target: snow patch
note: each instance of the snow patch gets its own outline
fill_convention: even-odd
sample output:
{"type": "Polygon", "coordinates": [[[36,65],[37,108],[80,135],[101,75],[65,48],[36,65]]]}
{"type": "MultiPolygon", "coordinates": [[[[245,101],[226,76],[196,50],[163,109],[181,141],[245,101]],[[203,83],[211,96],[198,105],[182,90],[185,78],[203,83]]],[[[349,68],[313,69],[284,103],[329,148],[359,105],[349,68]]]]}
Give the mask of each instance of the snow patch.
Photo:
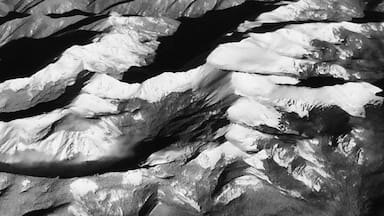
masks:
{"type": "Polygon", "coordinates": [[[79,197],[80,198],[88,194],[89,193],[93,193],[97,191],[99,187],[98,186],[94,181],[84,178],[82,179],[78,179],[73,181],[70,185],[70,191],[75,197],[79,197]]]}
{"type": "Polygon", "coordinates": [[[273,51],[264,48],[253,41],[245,39],[243,41],[235,43],[228,43],[220,45],[208,56],[207,61],[210,64],[220,69],[238,71],[250,73],[256,73],[276,75],[283,75],[285,74],[298,75],[299,69],[299,65],[310,62],[306,60],[296,59],[280,55],[273,51]]]}
{"type": "Polygon", "coordinates": [[[225,135],[226,139],[238,147],[243,151],[257,151],[259,147],[259,144],[262,144],[274,138],[270,135],[265,134],[247,127],[242,126],[238,124],[231,124],[228,129],[228,131],[225,135]]]}
{"type": "Polygon", "coordinates": [[[125,173],[124,173],[123,177],[122,184],[127,185],[139,186],[140,185],[143,183],[143,174],[141,170],[132,170],[134,171],[129,171],[125,173]]]}
{"type": "Polygon", "coordinates": [[[200,205],[193,199],[192,199],[185,195],[187,192],[183,189],[177,188],[179,189],[175,190],[176,196],[174,196],[173,200],[179,203],[183,204],[187,203],[188,204],[192,207],[199,212],[201,211],[200,205]]]}
{"type": "Polygon", "coordinates": [[[32,182],[28,179],[24,179],[21,183],[21,192],[24,192],[28,190],[32,187],[31,184],[32,182]]]}
{"type": "Polygon", "coordinates": [[[219,160],[223,158],[223,154],[222,151],[218,150],[217,148],[213,148],[205,151],[200,154],[194,161],[195,162],[205,169],[214,169],[219,161],[219,160]]]}
{"type": "Polygon", "coordinates": [[[281,113],[275,110],[274,107],[264,105],[254,100],[247,98],[241,98],[234,104],[228,109],[227,114],[228,112],[228,117],[232,122],[243,123],[249,126],[261,126],[263,125],[278,129],[280,126],[281,113]]]}

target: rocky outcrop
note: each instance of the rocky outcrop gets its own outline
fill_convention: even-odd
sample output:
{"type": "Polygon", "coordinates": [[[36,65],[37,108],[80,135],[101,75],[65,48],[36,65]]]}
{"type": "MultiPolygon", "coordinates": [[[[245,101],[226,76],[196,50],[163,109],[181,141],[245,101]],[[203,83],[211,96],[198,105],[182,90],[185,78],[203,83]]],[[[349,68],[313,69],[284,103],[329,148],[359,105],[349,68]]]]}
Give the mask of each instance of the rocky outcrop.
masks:
{"type": "Polygon", "coordinates": [[[151,4],[144,1],[6,1],[0,4],[2,12],[32,13],[31,16],[6,20],[1,28],[8,29],[1,40],[4,59],[0,66],[8,70],[13,68],[5,54],[24,37],[57,46],[47,57],[23,74],[7,73],[0,84],[0,215],[73,215],[77,216],[112,215],[256,215],[261,216],[314,215],[380,215],[379,203],[384,195],[382,170],[384,159],[383,91],[382,81],[383,55],[381,49],[383,29],[383,22],[356,22],[352,18],[364,16],[375,7],[362,1],[314,1],[264,2],[267,12],[250,15],[248,23],[239,18],[239,27],[211,42],[218,45],[209,53],[201,65],[190,70],[171,72],[156,71],[156,53],[164,38],[180,37],[178,27],[183,26],[184,18],[178,21],[171,19],[183,16],[194,17],[211,10],[222,9],[243,3],[243,1],[161,1],[151,4]],[[140,68],[146,67],[141,83],[126,83],[122,77],[129,77],[133,67],[140,68]],[[61,25],[48,28],[36,21],[37,16],[61,25]],[[79,31],[86,31],[86,36],[81,40],[62,38],[79,31]],[[60,41],[68,42],[59,47],[60,41]],[[130,14],[144,16],[124,16],[130,14]]]}

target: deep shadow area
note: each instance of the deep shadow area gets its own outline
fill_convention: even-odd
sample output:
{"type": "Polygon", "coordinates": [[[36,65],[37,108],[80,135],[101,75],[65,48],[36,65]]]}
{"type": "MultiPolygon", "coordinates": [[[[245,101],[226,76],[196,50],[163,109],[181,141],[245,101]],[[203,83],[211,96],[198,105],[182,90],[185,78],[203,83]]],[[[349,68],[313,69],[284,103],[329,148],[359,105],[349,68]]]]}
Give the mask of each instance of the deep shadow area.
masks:
{"type": "Polygon", "coordinates": [[[92,39],[99,32],[79,30],[66,33],[59,36],[48,37],[42,39],[24,38],[9,42],[0,48],[0,82],[11,79],[26,77],[28,77],[32,75],[54,61],[56,58],[68,48],[74,45],[83,45],[89,43],[92,39]]]}
{"type": "Polygon", "coordinates": [[[219,44],[230,39],[222,37],[227,33],[233,31],[241,23],[248,19],[252,19],[264,12],[272,10],[278,7],[272,3],[266,3],[250,1],[238,6],[227,9],[215,11],[211,11],[198,18],[184,18],[178,19],[182,22],[177,31],[173,36],[165,37],[159,39],[160,43],[156,56],[153,63],[144,67],[131,67],[124,75],[123,81],[130,83],[141,82],[147,79],[165,72],[185,71],[191,69],[204,63],[207,55],[219,44]]]}
{"type": "Polygon", "coordinates": [[[2,17],[0,17],[0,25],[1,25],[9,21],[14,19],[23,18],[28,16],[30,15],[25,13],[9,12],[6,16],[2,17]]]}
{"type": "Polygon", "coordinates": [[[382,1],[383,0],[365,0],[366,5],[365,9],[370,12],[371,12],[371,10],[375,9],[382,1]]]}
{"type": "MultiPolygon", "coordinates": [[[[120,156],[113,156],[95,161],[88,161],[79,163],[70,161],[54,162],[46,162],[31,164],[9,164],[0,162],[0,171],[16,174],[34,176],[56,178],[54,177],[67,178],[77,177],[114,172],[122,172],[134,169],[142,168],[141,164],[153,153],[167,147],[172,144],[176,143],[187,146],[194,142],[210,142],[207,135],[229,123],[227,120],[223,121],[225,113],[228,107],[228,103],[221,103],[209,106],[204,106],[205,101],[201,100],[171,115],[172,117],[155,128],[144,128],[141,130],[148,130],[145,139],[132,143],[134,133],[125,134],[127,140],[120,143],[116,143],[116,146],[123,145],[127,148],[127,153],[120,156]],[[206,136],[199,137],[202,133],[206,136]],[[212,115],[213,110],[216,114],[212,115]]],[[[156,119],[152,119],[151,125],[156,125],[156,119]]],[[[189,91],[184,94],[190,94],[189,91]]],[[[162,115],[170,115],[165,113],[162,115]]]]}
{"type": "Polygon", "coordinates": [[[353,17],[352,22],[357,23],[361,23],[376,22],[380,22],[384,21],[384,13],[380,12],[372,11],[365,11],[364,17],[360,18],[354,18],[353,17]]]}
{"type": "Polygon", "coordinates": [[[374,85],[382,89],[384,89],[384,78],[379,80],[378,80],[372,83],[374,85]]]}
{"type": "MultiPolygon", "coordinates": [[[[153,153],[169,146],[177,142],[180,146],[182,142],[186,146],[193,142],[199,141],[204,142],[210,142],[207,138],[200,140],[199,136],[213,132],[224,126],[229,124],[229,121],[224,118],[225,112],[229,108],[229,103],[234,102],[230,99],[227,101],[209,106],[204,105],[204,100],[194,103],[179,112],[174,114],[174,117],[164,123],[162,127],[154,137],[150,137],[137,144],[135,144],[131,150],[134,154],[130,157],[116,161],[108,166],[104,166],[99,169],[97,173],[100,174],[111,172],[122,172],[134,169],[142,168],[141,163],[153,153]],[[210,114],[213,110],[217,111],[215,115],[210,114]]],[[[191,157],[196,157],[196,155],[191,157]]]]}
{"type": "Polygon", "coordinates": [[[371,200],[371,204],[367,215],[364,216],[380,216],[384,215],[384,196],[381,196],[375,199],[371,200]]]}
{"type": "Polygon", "coordinates": [[[382,91],[375,94],[378,96],[384,97],[384,79],[379,79],[381,80],[378,80],[372,83],[374,85],[380,88],[382,91]]]}
{"type": "Polygon", "coordinates": [[[23,214],[23,216],[44,216],[53,214],[57,211],[61,209],[63,209],[69,206],[69,203],[65,203],[52,207],[44,209],[40,209],[28,212],[28,213],[23,214]]]}
{"type": "Polygon", "coordinates": [[[87,81],[94,75],[92,73],[85,71],[78,75],[77,80],[75,84],[66,88],[64,93],[56,99],[54,100],[38,104],[31,108],[24,110],[13,112],[6,113],[4,112],[0,113],[0,121],[8,122],[17,119],[30,117],[38,115],[45,113],[50,112],[56,109],[62,108],[69,104],[73,99],[77,97],[87,81]]]}
{"type": "Polygon", "coordinates": [[[337,138],[350,132],[352,128],[352,124],[350,122],[350,118],[349,114],[337,106],[332,106],[325,108],[314,108],[309,112],[309,116],[305,117],[301,117],[295,113],[284,113],[282,117],[282,122],[289,123],[290,130],[297,132],[299,136],[309,138],[313,138],[320,135],[323,136],[331,137],[332,141],[332,144],[337,145],[337,138]]]}
{"type": "Polygon", "coordinates": [[[326,86],[341,85],[347,83],[345,82],[348,82],[341,78],[337,78],[326,76],[320,76],[316,77],[310,77],[307,79],[302,80],[294,86],[309,87],[314,88],[318,88],[326,86]]]}

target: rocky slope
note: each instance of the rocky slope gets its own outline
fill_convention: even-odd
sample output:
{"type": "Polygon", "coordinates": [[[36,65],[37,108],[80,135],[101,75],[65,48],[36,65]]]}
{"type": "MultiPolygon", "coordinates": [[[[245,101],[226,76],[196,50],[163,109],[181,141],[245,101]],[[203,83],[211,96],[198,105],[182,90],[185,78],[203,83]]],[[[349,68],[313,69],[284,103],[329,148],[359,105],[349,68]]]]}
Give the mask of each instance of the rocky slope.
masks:
{"type": "Polygon", "coordinates": [[[383,215],[384,194],[384,117],[383,78],[384,54],[382,50],[384,30],[380,1],[319,1],[315,0],[281,1],[255,0],[189,1],[183,0],[79,1],[29,0],[29,1],[0,1],[0,131],[0,215],[9,216],[21,215],[28,216],[57,215],[92,216],[137,215],[141,216],[194,215],[294,216],[383,215]]]}

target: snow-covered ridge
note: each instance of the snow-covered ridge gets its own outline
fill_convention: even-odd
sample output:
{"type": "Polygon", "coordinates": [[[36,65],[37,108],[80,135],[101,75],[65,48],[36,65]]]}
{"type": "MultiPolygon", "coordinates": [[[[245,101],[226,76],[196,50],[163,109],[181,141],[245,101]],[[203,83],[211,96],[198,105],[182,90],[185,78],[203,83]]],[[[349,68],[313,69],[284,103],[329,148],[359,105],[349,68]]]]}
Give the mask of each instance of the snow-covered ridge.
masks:
{"type": "MultiPolygon", "coordinates": [[[[275,68],[268,71],[268,67],[260,66],[257,62],[269,65],[279,65],[260,59],[258,54],[267,48],[280,60],[284,55],[294,57],[298,55],[294,53],[284,53],[280,46],[268,46],[275,41],[267,39],[266,35],[250,34],[250,37],[241,42],[221,45],[207,58],[207,64],[187,72],[165,73],[150,79],[141,84],[130,84],[121,82],[114,78],[134,64],[141,59],[131,53],[145,53],[149,55],[155,50],[149,45],[139,46],[140,35],[145,33],[130,30],[129,19],[116,16],[110,17],[110,22],[115,24],[113,29],[89,45],[72,47],[65,52],[59,60],[30,78],[10,80],[2,84],[14,83],[20,85],[21,81],[34,80],[44,87],[47,78],[54,79],[65,87],[70,84],[63,83],[63,79],[53,76],[57,72],[73,80],[81,71],[86,70],[97,72],[82,89],[81,94],[76,97],[70,105],[43,115],[2,123],[2,127],[5,132],[3,137],[4,141],[1,150],[7,163],[19,163],[32,153],[45,155],[46,162],[69,160],[78,161],[99,160],[106,157],[114,157],[116,146],[120,145],[119,137],[125,134],[117,125],[119,118],[109,117],[120,113],[119,103],[132,99],[140,99],[150,103],[156,103],[172,93],[182,93],[189,90],[198,91],[209,91],[204,93],[212,96],[212,101],[219,101],[229,95],[234,94],[242,97],[227,110],[228,118],[234,123],[242,124],[252,127],[267,126],[284,132],[286,128],[282,122],[282,113],[295,113],[302,118],[308,116],[311,110],[337,106],[352,116],[365,117],[365,106],[369,104],[375,105],[383,103],[383,98],[375,95],[382,90],[366,82],[354,82],[338,85],[315,88],[295,86],[298,82],[298,74],[287,74],[283,69],[275,68]],[[58,122],[64,123],[76,120],[77,124],[74,128],[49,132],[50,128],[58,122]],[[112,50],[125,50],[128,54],[113,55],[117,52],[108,53],[103,46],[104,42],[112,50]],[[86,119],[102,115],[107,115],[97,120],[86,119]],[[247,61],[256,71],[245,68],[247,61]],[[115,40],[122,32],[125,40],[115,40]],[[254,56],[250,55],[244,50],[256,51],[254,56]],[[241,46],[239,52],[234,51],[233,46],[241,46]],[[50,77],[43,76],[49,71],[53,71],[50,77]],[[121,46],[121,41],[126,41],[127,47],[121,46]],[[23,137],[11,134],[24,133],[23,137]],[[73,68],[62,70],[67,65],[73,68]],[[69,136],[77,137],[68,141],[69,136]],[[207,80],[212,80],[217,83],[211,83],[207,80]],[[230,69],[235,72],[225,72],[230,69]],[[260,73],[259,68],[265,70],[260,73]],[[41,75],[45,78],[38,79],[41,75]]],[[[293,34],[286,34],[291,31],[298,33],[299,26],[291,26],[286,31],[280,30],[275,33],[277,37],[287,37],[293,34]]],[[[310,44],[310,37],[292,37],[297,41],[291,46],[310,44]]],[[[147,121],[142,113],[131,115],[135,121],[147,121]]],[[[19,88],[14,87],[15,93],[25,93],[18,89],[33,87],[29,82],[19,88]]],[[[33,161],[39,157],[31,157],[31,163],[39,163],[44,161],[33,161]]],[[[31,108],[34,104],[23,100],[31,108]]],[[[134,21],[141,18],[131,17],[134,21]]],[[[28,97],[33,97],[34,90],[28,97]]],[[[261,57],[267,56],[264,51],[261,57]]],[[[292,68],[292,73],[298,73],[292,68]]],[[[109,29],[104,26],[100,29],[109,29]]]]}
{"type": "Polygon", "coordinates": [[[380,50],[372,50],[372,48],[381,44],[375,38],[383,32],[383,23],[370,23],[358,24],[346,22],[340,22],[338,23],[313,23],[289,25],[276,31],[265,33],[248,33],[249,37],[239,42],[222,44],[210,54],[207,61],[218,68],[251,73],[282,75],[287,75],[299,78],[303,78],[315,76],[330,76],[347,80],[364,80],[373,82],[382,79],[384,75],[380,71],[382,64],[383,53],[380,50]],[[365,52],[365,50],[371,50],[370,52],[365,52]]]}
{"type": "Polygon", "coordinates": [[[260,26],[264,23],[279,23],[293,21],[305,21],[309,20],[324,21],[347,21],[353,18],[362,17],[364,16],[364,9],[365,5],[362,1],[356,0],[340,0],[342,1],[332,0],[317,1],[309,0],[300,0],[296,1],[286,1],[285,4],[272,11],[264,13],[257,17],[255,21],[247,21],[238,27],[240,31],[244,31],[251,28],[260,26]]]}
{"type": "MultiPolygon", "coordinates": [[[[351,161],[364,167],[377,159],[369,158],[371,145],[364,145],[354,134],[358,127],[367,132],[369,126],[358,123],[349,123],[348,118],[366,120],[368,107],[383,107],[384,98],[377,95],[382,89],[370,83],[383,78],[380,59],[373,59],[369,56],[360,55],[363,51],[372,50],[370,43],[375,44],[375,37],[382,32],[382,23],[357,24],[346,22],[338,23],[314,23],[290,25],[270,33],[248,33],[248,37],[239,42],[226,43],[219,46],[207,57],[207,64],[214,68],[215,74],[226,74],[228,82],[225,87],[230,90],[228,94],[235,94],[241,97],[227,110],[227,117],[231,123],[226,129],[225,136],[229,145],[237,146],[243,153],[235,154],[253,168],[251,174],[264,182],[264,190],[270,184],[280,187],[280,191],[292,197],[308,200],[307,193],[332,193],[339,190],[335,183],[341,181],[335,174],[323,151],[324,146],[343,145],[347,150],[351,161]],[[331,125],[326,125],[321,119],[332,113],[336,106],[347,118],[334,119],[341,128],[351,124],[352,131],[342,132],[345,140],[335,143],[327,138],[331,125]],[[345,79],[345,83],[326,85],[321,87],[299,86],[300,78],[325,76],[345,79]],[[355,60],[357,65],[372,60],[379,66],[377,70],[348,68],[348,62],[354,62],[356,57],[362,61],[355,60]],[[297,126],[301,124],[307,124],[308,130],[297,126]],[[309,130],[316,125],[314,134],[309,130]],[[281,171],[275,171],[277,165],[281,171]],[[290,115],[296,116],[290,120],[290,115]],[[328,57],[327,51],[332,52],[328,57]],[[296,180],[301,183],[295,185],[296,180]]],[[[234,199],[245,192],[233,191],[234,194],[228,195],[234,199]]],[[[375,137],[360,137],[368,143],[375,137]]],[[[232,158],[231,154],[224,154],[224,158],[232,158]]],[[[223,99],[223,94],[217,96],[223,99]]]]}
{"type": "MultiPolygon", "coordinates": [[[[23,175],[0,173],[0,201],[3,206],[20,206],[9,210],[0,209],[0,215],[22,215],[42,210],[55,215],[195,215],[208,214],[213,216],[234,215],[303,215],[307,216],[338,215],[341,211],[347,215],[358,215],[370,192],[380,194],[379,190],[361,191],[366,177],[380,169],[384,157],[381,142],[384,138],[382,120],[383,97],[377,95],[383,89],[371,83],[383,78],[381,73],[380,52],[376,51],[375,37],[383,32],[383,23],[356,24],[347,22],[333,23],[313,23],[290,25],[269,33],[248,33],[243,41],[223,44],[213,51],[205,64],[188,71],[173,73],[166,72],[139,83],[130,84],[119,81],[121,74],[132,65],[146,65],[145,56],[154,55],[158,36],[172,34],[176,25],[173,21],[161,18],[123,17],[113,15],[93,25],[92,29],[103,32],[89,45],[71,47],[53,64],[29,78],[10,80],[0,84],[13,83],[13,93],[33,98],[40,94],[53,93],[73,84],[84,71],[89,71],[89,78],[75,94],[73,101],[46,113],[39,113],[30,117],[15,117],[9,122],[0,122],[0,168],[4,171],[23,175]],[[336,77],[338,81],[313,86],[305,79],[325,75],[332,81],[336,77]],[[40,170],[48,171],[41,176],[88,176],[67,179],[63,178],[30,177],[40,170]],[[94,175],[104,167],[108,167],[106,174],[94,175]],[[35,86],[44,88],[52,84],[52,90],[42,91],[35,86]],[[107,164],[120,161],[117,169],[107,164]],[[56,79],[58,73],[67,82],[56,79]],[[101,167],[91,167],[94,162],[101,167]],[[141,158],[143,151],[148,154],[141,158]]],[[[17,104],[17,111],[29,107],[29,102],[16,95],[24,104],[17,104]]],[[[311,10],[325,7],[322,2],[308,6],[311,10]]],[[[56,97],[47,95],[37,101],[52,100],[56,97]]],[[[382,182],[379,175],[372,181],[380,186],[382,182]]],[[[293,5],[308,1],[289,1],[293,5]]],[[[207,7],[219,2],[213,0],[207,7]]],[[[337,8],[346,2],[341,1],[337,8]]]]}
{"type": "MultiPolygon", "coordinates": [[[[152,103],[158,102],[170,94],[196,89],[197,84],[202,76],[200,68],[197,68],[188,72],[176,73],[164,73],[158,76],[148,80],[141,84],[131,84],[123,83],[105,74],[96,74],[82,90],[82,93],[75,98],[71,104],[64,108],[55,110],[49,113],[27,118],[19,119],[8,122],[0,122],[1,131],[3,131],[2,140],[0,151],[4,157],[2,161],[13,164],[25,163],[27,159],[32,166],[35,163],[47,162],[72,161],[72,162],[95,161],[105,158],[118,158],[124,156],[114,150],[120,146],[120,137],[125,133],[117,126],[117,122],[113,115],[121,112],[119,109],[119,103],[132,99],[140,99],[152,103]],[[50,128],[62,125],[73,124],[73,129],[68,128],[61,130],[55,129],[54,133],[49,132],[50,128]],[[98,120],[87,120],[86,118],[93,117],[100,115],[108,115],[98,120]],[[34,157],[35,154],[45,155],[41,157],[34,157]],[[107,116],[112,114],[112,118],[107,116]],[[44,162],[39,160],[44,158],[44,162]]],[[[141,117],[136,120],[134,115],[132,122],[139,121],[151,121],[153,120],[141,117]]]]}
{"type": "Polygon", "coordinates": [[[142,66],[148,64],[148,58],[154,55],[155,50],[158,46],[157,37],[171,34],[177,29],[177,22],[169,19],[137,17],[120,17],[115,14],[94,28],[106,32],[95,38],[91,44],[80,46],[74,46],[68,49],[60,56],[58,60],[30,77],[26,78],[16,79],[6,81],[0,84],[0,112],[12,112],[27,109],[39,103],[54,100],[64,92],[66,87],[74,84],[82,71],[108,74],[114,77],[119,77],[128,69],[133,66],[142,66]],[[155,28],[143,27],[144,24],[155,28]]]}

